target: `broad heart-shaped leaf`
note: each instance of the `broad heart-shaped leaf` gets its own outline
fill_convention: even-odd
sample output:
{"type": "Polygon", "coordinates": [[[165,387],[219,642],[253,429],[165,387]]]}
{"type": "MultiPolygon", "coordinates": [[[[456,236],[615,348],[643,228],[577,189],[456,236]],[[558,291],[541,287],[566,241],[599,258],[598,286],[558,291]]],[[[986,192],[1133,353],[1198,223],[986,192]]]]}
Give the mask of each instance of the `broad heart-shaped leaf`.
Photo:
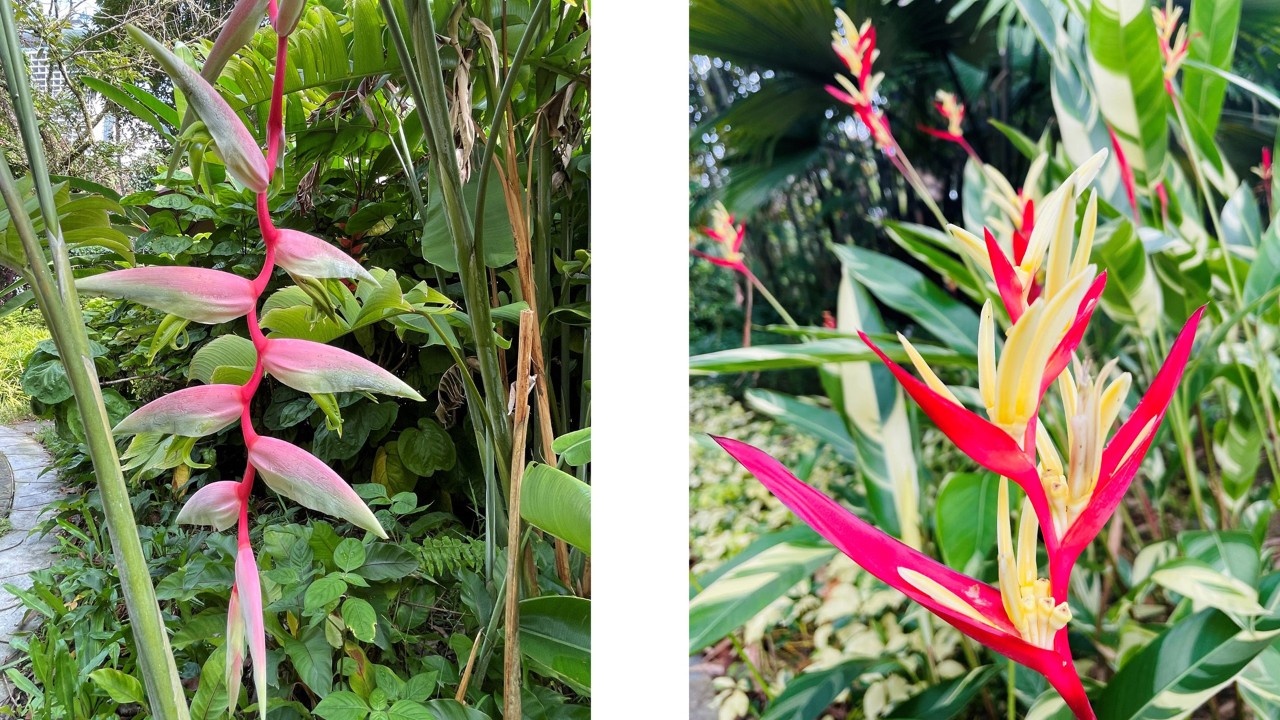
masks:
{"type": "Polygon", "coordinates": [[[241,484],[235,481],[216,481],[204,485],[189,498],[176,518],[178,524],[204,525],[211,526],[220,531],[224,530],[235,524],[239,516],[240,504],[239,495],[241,484]]]}
{"type": "Polygon", "coordinates": [[[330,468],[313,455],[298,447],[279,439],[262,436],[254,442],[249,451],[250,462],[261,472],[267,484],[274,490],[306,507],[352,523],[386,540],[387,535],[371,511],[349,485],[330,468]]]}
{"type": "Polygon", "coordinates": [[[544,596],[524,600],[519,603],[520,629],[520,649],[535,672],[560,680],[584,695],[591,696],[591,604],[589,599],[567,596],[544,596]]]}
{"type": "Polygon", "coordinates": [[[111,271],[75,280],[78,291],[126,299],[199,323],[216,324],[230,321],[246,315],[252,309],[255,297],[250,280],[231,273],[202,268],[173,266],[169,267],[143,267],[111,271]]]}
{"type": "Polygon", "coordinates": [[[328,278],[355,278],[376,282],[373,277],[353,258],[339,248],[316,237],[296,230],[279,229],[276,245],[276,261],[291,274],[321,279],[328,278]]]}
{"type": "Polygon", "coordinates": [[[136,410],[117,425],[112,432],[116,434],[136,434],[144,432],[153,432],[191,437],[201,437],[215,433],[235,422],[241,415],[243,408],[240,385],[214,384],[186,388],[161,397],[136,410]]]}
{"type": "Polygon", "coordinates": [[[1164,88],[1163,65],[1157,32],[1147,0],[1097,0],[1091,4],[1088,20],[1088,45],[1089,67],[1097,95],[1105,100],[1100,106],[1108,125],[1113,129],[1140,185],[1152,187],[1161,180],[1167,155],[1169,100],[1164,88]]]}
{"type": "Polygon", "coordinates": [[[132,25],[125,25],[129,34],[152,54],[204,123],[217,146],[217,151],[226,167],[228,174],[255,193],[264,193],[268,187],[270,174],[266,160],[255,139],[237,115],[210,84],[158,41],[132,25]]]}
{"type": "Polygon", "coordinates": [[[347,351],[320,343],[295,339],[273,339],[268,341],[262,360],[266,372],[292,388],[312,394],[352,392],[374,392],[422,401],[423,397],[402,381],[378,365],[347,351]]]}
{"type": "Polygon", "coordinates": [[[351,691],[341,690],[330,694],[320,701],[312,711],[315,716],[329,720],[364,720],[368,715],[371,708],[360,696],[351,691]]]}
{"type": "MultiPolygon", "coordinates": [[[[756,345],[746,348],[736,348],[693,356],[689,360],[690,373],[696,375],[723,373],[754,372],[769,370],[821,367],[833,363],[875,361],[876,355],[855,338],[830,338],[799,343],[768,345],[756,345]]],[[[976,367],[976,355],[962,355],[951,350],[913,341],[923,358],[933,367],[957,366],[964,367],[976,367]]],[[[905,352],[889,344],[886,354],[896,361],[909,362],[905,352]]]]}
{"type": "Polygon", "coordinates": [[[868,660],[848,660],[833,666],[812,672],[804,672],[791,680],[783,691],[770,703],[761,716],[761,720],[792,720],[798,718],[819,718],[841,692],[849,688],[858,677],[872,670],[874,663],[868,660]]]}
{"type": "Polygon", "coordinates": [[[960,714],[977,695],[998,673],[998,667],[993,664],[972,669],[966,675],[926,687],[920,692],[895,706],[885,717],[892,718],[928,718],[932,720],[948,720],[960,714]]]}
{"type": "Polygon", "coordinates": [[[855,246],[836,245],[834,250],[848,272],[868,291],[886,305],[911,317],[933,336],[948,346],[966,355],[976,356],[979,317],[970,307],[956,300],[912,267],[888,256],[855,246]]]}
{"type": "Polygon", "coordinates": [[[797,542],[782,543],[772,546],[726,573],[707,586],[691,601],[689,611],[690,644],[688,653],[693,654],[723,639],[833,558],[837,551],[825,542],[797,542]]]}
{"type": "Polygon", "coordinates": [[[409,428],[400,433],[396,441],[400,460],[406,469],[419,476],[428,477],[439,471],[451,470],[457,462],[456,448],[447,431],[437,422],[428,418],[422,418],[417,427],[409,428]]]}
{"type": "Polygon", "coordinates": [[[1280,637],[1280,573],[1263,578],[1260,591],[1268,615],[1257,619],[1251,629],[1243,629],[1228,616],[1216,610],[1207,609],[1183,619],[1154,640],[1136,656],[1129,660],[1111,680],[1097,702],[1098,716],[1110,720],[1158,720],[1186,717],[1231,681],[1255,658],[1280,637]]]}
{"type": "Polygon", "coordinates": [[[552,535],[565,541],[591,555],[591,486],[556,468],[536,462],[528,465],[522,484],[520,502],[520,514],[525,521],[552,535]]]}
{"type": "Polygon", "coordinates": [[[322,697],[327,696],[332,691],[333,675],[333,652],[326,640],[322,625],[316,625],[302,632],[301,640],[286,638],[283,645],[284,650],[302,682],[314,693],[322,697]]]}

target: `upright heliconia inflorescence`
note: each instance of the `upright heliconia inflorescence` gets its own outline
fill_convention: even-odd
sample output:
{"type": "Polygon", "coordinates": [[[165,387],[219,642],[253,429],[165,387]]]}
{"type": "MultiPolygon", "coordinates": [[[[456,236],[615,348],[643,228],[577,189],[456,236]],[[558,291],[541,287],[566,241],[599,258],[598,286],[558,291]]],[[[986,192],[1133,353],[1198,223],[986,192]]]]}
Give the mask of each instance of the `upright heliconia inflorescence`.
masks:
{"type": "Polygon", "coordinates": [[[745,275],[750,275],[745,263],[745,257],[741,250],[745,237],[746,230],[744,224],[736,223],[734,217],[722,204],[717,203],[711,212],[711,224],[702,228],[700,233],[717,246],[718,254],[708,254],[691,247],[691,252],[696,256],[707,260],[719,266],[731,268],[745,275]]]}
{"type": "Polygon", "coordinates": [[[348,484],[313,454],[287,442],[256,433],[249,409],[265,373],[298,390],[310,393],[375,392],[422,401],[422,396],[390,373],[353,353],[305,340],[267,339],[259,326],[257,308],[277,263],[299,282],[327,279],[374,279],[350,256],[320,239],[301,232],[275,228],[269,213],[268,194],[283,138],[283,77],[288,38],[304,13],[305,0],[283,0],[269,5],[278,37],[275,76],[267,126],[266,155],[242,121],[211,85],[230,56],[252,38],[269,4],[263,0],[239,0],[212,49],[204,73],[197,74],[161,44],[137,28],[128,27],[130,34],[154,55],[202,121],[231,179],[253,191],[266,253],[263,266],[254,280],[210,269],[171,267],[116,270],[80,280],[80,290],[128,299],[166,312],[184,322],[221,323],[245,317],[257,357],[251,376],[243,385],[215,384],[183,389],[158,399],[135,411],[114,429],[117,434],[160,432],[192,438],[213,434],[239,420],[248,458],[242,480],[211,482],[194,492],[178,515],[178,522],[226,529],[236,524],[238,541],[225,641],[229,711],[235,714],[246,646],[252,663],[258,715],[265,719],[267,706],[266,640],[260,579],[249,537],[248,502],[258,472],[273,490],[307,508],[343,519],[382,538],[387,537],[377,518],[348,484]]]}
{"type": "MultiPolygon", "coordinates": [[[[1045,675],[1079,718],[1095,717],[1074,666],[1065,634],[1072,617],[1066,594],[1073,565],[1116,509],[1145,456],[1189,358],[1201,307],[1186,323],[1144,397],[1113,433],[1133,381],[1110,361],[1096,371],[1076,352],[1105,286],[1106,275],[1089,262],[1098,218],[1098,200],[1091,190],[1077,227],[1077,205],[1107,156],[1104,149],[1043,198],[1028,237],[998,239],[987,229],[982,240],[959,228],[949,228],[961,248],[986,272],[999,303],[988,301],[982,309],[978,341],[978,383],[983,413],[966,408],[904,336],[899,339],[919,378],[892,361],[862,333],[862,340],[878,355],[921,409],[957,447],[981,466],[1001,476],[997,512],[998,589],[957,572],[876,529],[798,479],[768,455],[737,441],[719,438],[719,443],[801,518],[872,574],[920,603],[964,633],[1004,655],[1045,675]],[[1067,423],[1058,437],[1040,422],[1041,404],[1055,385],[1067,423]],[[1008,485],[1010,479],[1025,492],[1015,545],[1008,485]],[[999,350],[997,309],[1008,321],[999,350]],[[1043,569],[1037,559],[1041,542],[1049,560],[1043,569]]],[[[1012,204],[1006,211],[1011,220],[1022,209],[1012,204]]]]}

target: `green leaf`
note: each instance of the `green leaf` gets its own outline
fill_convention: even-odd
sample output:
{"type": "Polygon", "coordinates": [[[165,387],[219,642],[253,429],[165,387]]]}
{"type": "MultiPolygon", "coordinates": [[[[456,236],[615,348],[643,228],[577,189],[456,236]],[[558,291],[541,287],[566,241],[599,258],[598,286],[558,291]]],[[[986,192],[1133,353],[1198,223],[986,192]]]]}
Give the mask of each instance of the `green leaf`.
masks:
{"type": "MultiPolygon", "coordinates": [[[[512,263],[515,259],[514,239],[507,210],[503,198],[503,190],[497,173],[491,173],[488,178],[482,228],[485,263],[488,267],[498,268],[512,263]]],[[[453,244],[446,220],[443,202],[438,201],[428,206],[421,235],[421,249],[423,258],[428,262],[452,273],[458,272],[453,244]]],[[[462,190],[464,208],[473,214],[476,205],[480,174],[476,172],[462,190]]],[[[439,187],[437,178],[433,169],[428,187],[439,187]]]]}
{"type": "Polygon", "coordinates": [[[106,692],[116,703],[135,703],[147,707],[146,694],[141,682],[132,676],[112,668],[102,668],[89,673],[89,677],[95,685],[106,692]]]}
{"type": "Polygon", "coordinates": [[[345,582],[338,578],[330,576],[326,576],[313,581],[306,591],[304,598],[304,608],[307,613],[314,614],[325,610],[329,606],[335,604],[347,590],[347,586],[345,582]]]}
{"type": "Polygon", "coordinates": [[[1264,606],[1271,615],[1257,620],[1254,629],[1242,629],[1228,616],[1216,610],[1207,609],[1184,619],[1167,630],[1123,666],[1111,680],[1095,705],[1098,716],[1112,720],[1148,720],[1185,717],[1229,683],[1280,634],[1280,592],[1276,592],[1280,575],[1271,575],[1263,581],[1264,606]]]}
{"type": "Polygon", "coordinates": [[[371,604],[361,598],[348,598],[343,602],[341,613],[344,622],[354,637],[364,642],[373,642],[376,635],[377,621],[377,616],[371,604]]]}
{"type": "Polygon", "coordinates": [[[1151,188],[1162,179],[1167,155],[1169,100],[1164,88],[1163,64],[1157,31],[1147,0],[1096,0],[1091,4],[1088,20],[1088,44],[1090,73],[1098,96],[1105,99],[1101,106],[1104,117],[1116,135],[1140,186],[1151,188]]]}
{"type": "Polygon", "coordinates": [[[591,555],[591,486],[556,468],[541,463],[531,462],[526,470],[521,490],[520,514],[525,521],[558,538],[580,549],[586,554],[591,555]]]}
{"type": "MultiPolygon", "coordinates": [[[[878,358],[858,339],[836,338],[799,343],[772,345],[756,345],[746,348],[736,348],[690,357],[690,372],[695,375],[803,368],[817,368],[831,363],[854,362],[879,362],[878,358]]],[[[953,366],[972,367],[975,363],[974,356],[963,356],[951,350],[924,343],[914,343],[927,362],[934,367],[953,366]]],[[[895,344],[880,347],[895,362],[908,362],[905,352],[895,344]]]]}
{"type": "Polygon", "coordinates": [[[1191,599],[1196,612],[1207,607],[1242,616],[1258,616],[1266,612],[1258,603],[1257,590],[1239,579],[1225,575],[1206,564],[1197,560],[1179,559],[1165,564],[1151,575],[1152,581],[1166,589],[1191,599]]]}
{"type": "Polygon", "coordinates": [[[1280,283],[1280,223],[1272,222],[1262,237],[1256,258],[1250,266],[1243,288],[1243,299],[1246,304],[1254,301],[1275,287],[1280,283]]]}
{"type": "Polygon", "coordinates": [[[591,645],[590,600],[568,596],[544,596],[519,602],[521,652],[529,661],[535,671],[566,683],[580,693],[589,696],[591,684],[591,645]]]}
{"type": "Polygon", "coordinates": [[[1162,296],[1157,276],[1150,264],[1145,250],[1130,221],[1126,219],[1119,219],[1098,227],[1091,259],[1100,266],[1107,269],[1108,276],[1101,303],[1108,316],[1120,322],[1135,324],[1148,336],[1157,330],[1162,311],[1162,296]]]}
{"type": "Polygon", "coordinates": [[[401,700],[392,705],[388,712],[388,716],[389,720],[436,720],[436,717],[420,703],[410,700],[401,700]]]}
{"type": "Polygon", "coordinates": [[[971,669],[966,675],[932,685],[897,705],[885,716],[889,718],[928,718],[932,720],[949,720],[960,714],[992,679],[998,675],[999,667],[991,665],[971,669]]]}
{"type": "Polygon", "coordinates": [[[61,361],[55,358],[29,364],[21,375],[22,392],[47,405],[55,405],[71,398],[73,393],[61,361]]]}
{"type": "Polygon", "coordinates": [[[343,690],[331,693],[322,700],[313,710],[313,714],[326,720],[362,720],[367,717],[370,711],[369,705],[358,695],[353,692],[343,690]]]}
{"type": "Polygon", "coordinates": [[[361,566],[366,561],[366,550],[361,542],[353,538],[344,538],[334,550],[333,560],[336,566],[342,570],[350,572],[361,566]]]}
{"type": "Polygon", "coordinates": [[[826,543],[806,544],[787,542],[773,546],[721,576],[701,591],[690,603],[689,616],[690,639],[689,652],[693,654],[719,641],[742,625],[834,557],[836,551],[826,543]]]}
{"type": "Polygon", "coordinates": [[[979,318],[972,309],[958,301],[909,265],[885,255],[860,247],[837,244],[833,249],[848,272],[864,287],[882,303],[914,319],[924,329],[947,346],[967,355],[976,355],[979,318]]]}
{"type": "Polygon", "coordinates": [[[226,686],[226,650],[224,645],[209,655],[201,669],[198,687],[191,701],[190,711],[192,720],[220,720],[226,716],[228,705],[228,692],[226,686]]]}
{"type": "MultiPolygon", "coordinates": [[[[285,637],[282,647],[301,680],[311,692],[320,697],[326,696],[332,691],[333,681],[333,652],[326,639],[322,625],[315,625],[303,632],[300,639],[285,637]]],[[[322,624],[328,620],[321,620],[322,624]]]]}
{"type": "Polygon", "coordinates": [[[761,720],[791,720],[801,718],[819,718],[841,692],[849,688],[858,677],[870,670],[873,662],[865,660],[848,660],[828,668],[800,674],[787,683],[786,687],[769,705],[761,716],[761,720]]]}
{"type": "Polygon", "coordinates": [[[438,471],[445,471],[453,468],[456,463],[456,450],[452,439],[444,428],[437,422],[428,418],[419,419],[417,428],[407,428],[396,439],[400,460],[408,470],[422,477],[429,477],[438,471]]]}
{"type": "Polygon", "coordinates": [[[355,572],[366,579],[372,581],[380,581],[403,578],[418,568],[418,562],[411,553],[396,545],[388,543],[377,543],[368,548],[365,562],[355,572]]]}
{"type": "Polygon", "coordinates": [[[579,467],[589,463],[591,459],[591,427],[581,429],[567,433],[555,439],[551,449],[567,464],[574,467],[579,467]]]}
{"type": "Polygon", "coordinates": [[[838,412],[795,397],[773,391],[751,388],[746,391],[744,398],[747,405],[753,410],[785,423],[806,434],[816,438],[831,447],[834,452],[843,459],[854,464],[859,464],[857,448],[838,412]]]}
{"type": "Polygon", "coordinates": [[[463,705],[454,699],[436,699],[424,703],[427,708],[437,720],[491,720],[487,714],[468,706],[463,705]]]}
{"type": "MultiPolygon", "coordinates": [[[[1187,30],[1190,43],[1187,59],[1205,63],[1224,70],[1230,70],[1235,50],[1241,15],[1241,0],[1194,0],[1191,4],[1187,30]]],[[[1227,80],[1189,66],[1183,70],[1182,87],[1188,117],[1198,117],[1210,136],[1216,133],[1221,115],[1227,86],[1227,80]]]]}
{"type": "MultiPolygon", "coordinates": [[[[996,523],[1007,520],[995,517],[1000,479],[992,473],[952,473],[944,480],[935,505],[935,516],[937,540],[943,559],[949,567],[976,577],[983,560],[996,543],[996,523]]],[[[1011,494],[1011,508],[1018,508],[1011,494]]]]}
{"type": "Polygon", "coordinates": [[[223,335],[198,348],[192,359],[188,372],[189,379],[207,383],[215,383],[214,374],[220,368],[231,368],[250,372],[256,364],[256,353],[252,341],[236,335],[223,335]]]}

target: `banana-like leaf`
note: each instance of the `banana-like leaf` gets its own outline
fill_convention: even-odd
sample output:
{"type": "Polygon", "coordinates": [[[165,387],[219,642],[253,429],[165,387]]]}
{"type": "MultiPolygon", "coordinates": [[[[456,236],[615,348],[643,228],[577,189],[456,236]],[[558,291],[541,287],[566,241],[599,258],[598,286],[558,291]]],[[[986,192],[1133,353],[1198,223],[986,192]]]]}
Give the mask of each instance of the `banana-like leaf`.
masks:
{"type": "Polygon", "coordinates": [[[591,696],[591,603],[588,599],[565,596],[544,596],[524,600],[519,603],[520,625],[520,649],[534,671],[564,682],[583,695],[591,696]]]}
{"type": "Polygon", "coordinates": [[[520,514],[525,521],[587,553],[591,554],[591,486],[556,468],[540,463],[531,463],[525,472],[520,501],[520,514]]]}
{"type": "Polygon", "coordinates": [[[1095,704],[1098,716],[1110,720],[1163,720],[1186,717],[1239,675],[1241,671],[1280,636],[1280,573],[1263,579],[1261,592],[1268,615],[1256,619],[1250,629],[1243,629],[1227,615],[1210,608],[1185,618],[1163,633],[1123,666],[1111,680],[1095,704]]]}
{"type": "Polygon", "coordinates": [[[1103,100],[1100,107],[1107,122],[1115,132],[1122,148],[1132,167],[1138,184],[1150,188],[1162,179],[1167,158],[1169,99],[1164,87],[1163,64],[1156,27],[1147,0],[1096,0],[1091,4],[1088,22],[1088,48],[1090,72],[1097,97],[1103,100]]]}
{"type": "MultiPolygon", "coordinates": [[[[756,345],[746,348],[737,348],[690,357],[689,365],[691,374],[712,374],[800,368],[815,368],[834,363],[875,361],[877,357],[858,339],[832,338],[801,343],[770,345],[756,345]]],[[[977,363],[973,355],[964,355],[933,345],[921,343],[915,345],[930,366],[949,366],[972,367],[977,363]]],[[[904,351],[891,345],[885,348],[886,354],[897,362],[909,362],[904,351]]]]}
{"type": "MultiPolygon", "coordinates": [[[[900,386],[881,362],[844,362],[833,372],[839,379],[838,386],[828,383],[833,402],[837,403],[852,439],[858,467],[862,472],[868,503],[879,527],[915,548],[921,545],[919,509],[919,479],[910,421],[905,398],[900,386]]],[[[837,298],[837,329],[843,332],[882,332],[884,328],[878,311],[864,287],[855,261],[836,251],[845,263],[837,298]]]]}
{"type": "Polygon", "coordinates": [[[834,557],[837,551],[825,542],[807,543],[792,541],[772,546],[719,577],[694,597],[689,608],[690,654],[695,653],[723,639],[834,557]]]}
{"type": "MultiPolygon", "coordinates": [[[[1190,41],[1188,59],[1202,62],[1224,70],[1231,69],[1240,23],[1242,0],[1194,0],[1191,4],[1188,30],[1190,41]]],[[[1183,72],[1183,92],[1188,116],[1199,119],[1210,138],[1216,133],[1221,115],[1227,86],[1227,80],[1193,67],[1187,67],[1183,72]]]]}
{"type": "Polygon", "coordinates": [[[1162,311],[1162,295],[1159,282],[1142,243],[1129,220],[1121,218],[1098,227],[1092,259],[1102,267],[1107,268],[1108,281],[1102,297],[1102,305],[1108,316],[1120,322],[1135,324],[1148,336],[1156,331],[1162,311]]]}
{"type": "MultiPolygon", "coordinates": [[[[996,523],[1004,520],[996,517],[995,511],[998,494],[999,478],[991,472],[952,473],[943,482],[934,507],[936,538],[944,562],[952,568],[976,577],[984,559],[996,543],[996,523]]],[[[1013,498],[1013,507],[1018,507],[1019,499],[1013,498]]]]}
{"type": "Polygon", "coordinates": [[[978,693],[995,677],[999,674],[999,668],[993,664],[972,669],[967,674],[928,687],[895,706],[885,717],[906,719],[913,718],[928,718],[932,720],[949,720],[958,715],[976,698],[978,693]]]}
{"type": "Polygon", "coordinates": [[[978,315],[968,306],[956,300],[917,270],[894,258],[863,248],[846,245],[836,245],[833,249],[842,262],[847,273],[880,302],[909,316],[945,345],[962,353],[977,356],[978,315]]]}
{"type": "Polygon", "coordinates": [[[768,705],[760,720],[793,720],[799,718],[820,718],[839,694],[850,688],[860,676],[876,670],[882,670],[887,663],[876,663],[871,660],[846,660],[830,667],[800,674],[787,683],[786,688],[768,705]]]}

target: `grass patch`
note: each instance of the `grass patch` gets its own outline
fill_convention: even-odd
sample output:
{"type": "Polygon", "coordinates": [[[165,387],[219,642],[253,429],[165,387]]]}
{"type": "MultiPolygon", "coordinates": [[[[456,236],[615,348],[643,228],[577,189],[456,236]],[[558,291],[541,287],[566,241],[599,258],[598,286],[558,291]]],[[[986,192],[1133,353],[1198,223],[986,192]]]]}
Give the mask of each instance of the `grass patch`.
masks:
{"type": "Polygon", "coordinates": [[[21,378],[25,359],[34,349],[37,343],[50,336],[39,313],[33,310],[25,310],[12,313],[0,319],[0,424],[9,423],[30,417],[30,400],[21,387],[21,378]]]}

